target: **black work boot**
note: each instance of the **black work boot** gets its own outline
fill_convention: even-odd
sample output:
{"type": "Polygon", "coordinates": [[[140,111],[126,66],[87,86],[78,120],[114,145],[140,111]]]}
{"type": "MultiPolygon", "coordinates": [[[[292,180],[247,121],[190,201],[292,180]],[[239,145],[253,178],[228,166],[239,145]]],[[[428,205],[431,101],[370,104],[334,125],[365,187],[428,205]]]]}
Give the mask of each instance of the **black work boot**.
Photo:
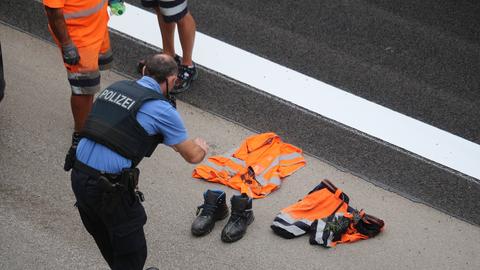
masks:
{"type": "Polygon", "coordinates": [[[197,212],[197,217],[193,222],[191,227],[191,231],[193,235],[200,236],[207,234],[213,229],[216,221],[221,220],[227,217],[229,212],[228,208],[226,204],[226,196],[224,192],[219,190],[207,190],[204,194],[204,204],[198,207],[197,212]]]}
{"type": "Polygon", "coordinates": [[[254,217],[252,207],[252,199],[245,194],[240,195],[236,195],[232,196],[231,201],[231,216],[227,223],[223,229],[221,236],[222,241],[227,242],[234,242],[242,238],[246,231],[248,226],[254,221],[254,217]]]}
{"type": "Polygon", "coordinates": [[[71,170],[73,166],[74,160],[75,162],[76,149],[79,142],[81,138],[79,133],[78,132],[74,132],[72,135],[72,144],[70,148],[67,153],[66,158],[65,156],[64,170],[67,171],[71,170]]]}

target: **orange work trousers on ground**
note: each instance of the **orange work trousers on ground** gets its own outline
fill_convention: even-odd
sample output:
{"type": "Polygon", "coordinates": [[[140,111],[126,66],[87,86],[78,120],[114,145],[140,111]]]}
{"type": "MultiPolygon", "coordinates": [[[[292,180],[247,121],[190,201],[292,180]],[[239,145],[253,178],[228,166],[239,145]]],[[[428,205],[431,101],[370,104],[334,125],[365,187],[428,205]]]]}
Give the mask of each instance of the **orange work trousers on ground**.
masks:
{"type": "Polygon", "coordinates": [[[384,226],[384,222],[376,217],[365,214],[363,210],[359,211],[349,206],[349,197],[327,180],[324,180],[304,197],[303,199],[290,206],[283,209],[275,218],[271,227],[276,234],[288,239],[310,233],[310,244],[319,245],[326,247],[332,247],[339,243],[354,242],[363,239],[367,239],[375,236],[380,233],[384,226]]]}

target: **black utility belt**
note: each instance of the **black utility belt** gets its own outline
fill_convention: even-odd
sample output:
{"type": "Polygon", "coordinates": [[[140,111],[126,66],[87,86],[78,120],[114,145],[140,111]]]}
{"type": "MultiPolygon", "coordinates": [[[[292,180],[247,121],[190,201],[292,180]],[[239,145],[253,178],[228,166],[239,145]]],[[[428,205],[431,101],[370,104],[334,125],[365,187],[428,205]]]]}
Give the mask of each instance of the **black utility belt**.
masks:
{"type": "Polygon", "coordinates": [[[82,172],[98,180],[98,184],[102,190],[108,193],[112,193],[122,191],[128,191],[133,196],[137,195],[142,202],[144,200],[143,193],[138,191],[139,169],[137,168],[131,168],[123,169],[120,174],[115,174],[105,173],[95,169],[77,160],[75,160],[73,168],[82,172]]]}
{"type": "Polygon", "coordinates": [[[135,190],[138,185],[139,173],[140,173],[138,168],[129,168],[123,169],[121,173],[117,174],[105,173],[91,167],[77,160],[75,160],[73,168],[82,172],[96,179],[101,180],[107,180],[112,184],[116,184],[124,187],[129,190],[135,190]]]}
{"type": "Polygon", "coordinates": [[[114,183],[118,183],[121,179],[122,173],[115,174],[102,172],[87,165],[77,160],[76,159],[73,165],[73,168],[82,172],[97,179],[101,177],[102,176],[106,178],[111,182],[114,183]]]}

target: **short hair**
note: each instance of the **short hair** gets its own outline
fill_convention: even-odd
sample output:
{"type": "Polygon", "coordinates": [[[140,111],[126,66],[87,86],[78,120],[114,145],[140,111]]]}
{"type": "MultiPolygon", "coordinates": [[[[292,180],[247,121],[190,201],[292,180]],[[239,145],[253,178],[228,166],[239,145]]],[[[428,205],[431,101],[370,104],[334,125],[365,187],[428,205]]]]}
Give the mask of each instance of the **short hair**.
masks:
{"type": "Polygon", "coordinates": [[[149,76],[155,79],[159,83],[164,82],[169,76],[176,75],[178,71],[177,65],[173,57],[165,54],[154,54],[146,58],[145,63],[145,75],[149,76]]]}

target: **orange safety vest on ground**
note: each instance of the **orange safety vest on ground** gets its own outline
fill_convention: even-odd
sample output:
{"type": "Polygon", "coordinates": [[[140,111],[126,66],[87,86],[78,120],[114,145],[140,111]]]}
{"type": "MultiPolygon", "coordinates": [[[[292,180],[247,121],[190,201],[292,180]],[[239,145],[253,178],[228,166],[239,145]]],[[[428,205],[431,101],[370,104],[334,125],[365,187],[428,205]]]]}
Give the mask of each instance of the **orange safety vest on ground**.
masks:
{"type": "Polygon", "coordinates": [[[359,211],[349,206],[349,197],[327,180],[324,180],[300,201],[282,210],[275,218],[271,227],[275,233],[285,238],[289,239],[310,233],[310,244],[319,245],[326,247],[333,247],[340,243],[352,242],[373,237],[380,233],[384,226],[384,222],[376,217],[365,214],[363,210],[359,211]]]}
{"type": "Polygon", "coordinates": [[[207,163],[197,166],[194,170],[192,176],[195,178],[204,179],[211,182],[220,183],[235,189],[239,190],[253,198],[262,198],[279,188],[284,177],[288,176],[305,165],[306,163],[302,154],[302,150],[290,144],[284,143],[279,136],[274,133],[265,133],[248,137],[233,154],[228,154],[224,156],[214,156],[209,158],[207,163]]]}
{"type": "Polygon", "coordinates": [[[72,40],[77,47],[82,47],[97,43],[101,43],[104,39],[105,33],[107,30],[107,25],[109,18],[107,10],[108,0],[43,0],[43,4],[51,8],[62,8],[69,35],[72,40]]]}

